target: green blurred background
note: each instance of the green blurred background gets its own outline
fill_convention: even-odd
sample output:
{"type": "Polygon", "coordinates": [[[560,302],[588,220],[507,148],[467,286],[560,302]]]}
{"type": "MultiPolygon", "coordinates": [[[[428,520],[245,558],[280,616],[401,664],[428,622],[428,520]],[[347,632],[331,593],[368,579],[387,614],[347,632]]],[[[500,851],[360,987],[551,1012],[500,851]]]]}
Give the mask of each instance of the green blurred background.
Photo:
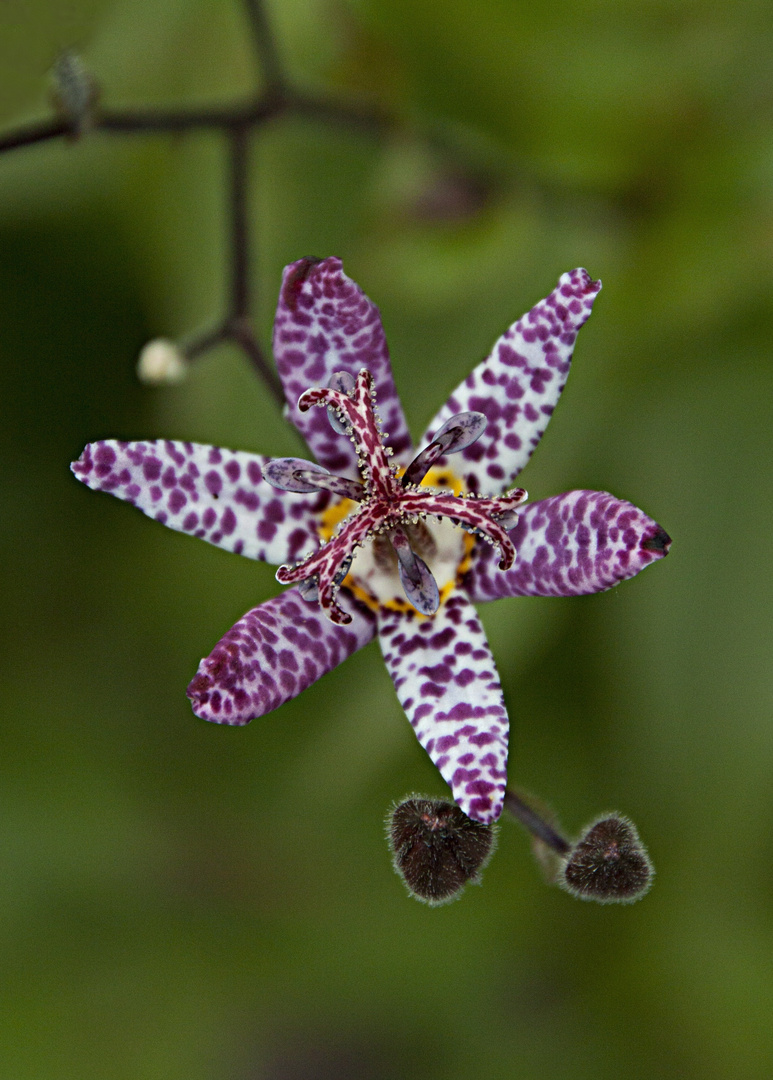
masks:
{"type": "MultiPolygon", "coordinates": [[[[224,347],[203,358],[183,387],[150,391],[134,378],[136,354],[149,337],[180,335],[217,319],[225,292],[225,160],[220,136],[108,136],[40,145],[0,157],[0,334],[2,393],[2,747],[0,755],[0,1074],[3,1080],[458,1080],[768,1079],[773,1072],[773,676],[771,672],[771,400],[773,389],[773,22],[769,0],[442,0],[277,0],[269,7],[288,69],[303,86],[368,96],[404,119],[389,138],[297,119],[275,123],[255,142],[252,196],[257,332],[267,344],[282,265],[306,254],[336,254],[381,308],[408,417],[415,434],[505,327],[579,264],[606,285],[579,343],[567,392],[523,481],[534,498],[580,486],[609,490],[642,506],[675,537],[671,557],[610,594],[580,599],[526,599],[487,606],[484,615],[512,717],[511,779],[550,801],[573,832],[602,810],[618,809],[635,819],[659,872],[652,892],[634,908],[596,908],[544,885],[519,827],[507,821],[482,886],[433,911],[409,899],[391,868],[382,833],[388,802],[413,790],[442,795],[446,789],[414,739],[373,645],[291,704],[242,730],[213,727],[193,717],[183,691],[199,660],[243,612],[278,589],[271,570],[162,529],[118,501],[86,491],[67,470],[87,440],[170,436],[284,455],[300,449],[240,354],[224,347]]],[[[0,119],[5,129],[46,113],[46,74],[62,47],[78,48],[111,105],[229,101],[248,92],[256,71],[239,0],[9,0],[2,8],[0,119]]]]}

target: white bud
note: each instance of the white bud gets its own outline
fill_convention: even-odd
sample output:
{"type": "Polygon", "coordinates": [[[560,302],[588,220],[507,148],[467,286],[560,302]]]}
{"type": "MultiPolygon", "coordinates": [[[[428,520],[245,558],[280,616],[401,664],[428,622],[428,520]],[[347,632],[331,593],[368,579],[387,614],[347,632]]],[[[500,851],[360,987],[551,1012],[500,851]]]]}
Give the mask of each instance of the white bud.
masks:
{"type": "Polygon", "coordinates": [[[52,92],[55,105],[62,116],[72,124],[72,135],[77,136],[83,135],[92,125],[94,108],[97,102],[98,94],[97,86],[78,54],[71,51],[64,51],[56,60],[51,73],[52,92]]]}
{"type": "Polygon", "coordinates": [[[140,354],[137,366],[137,373],[139,380],[147,385],[172,385],[182,382],[187,374],[187,361],[179,348],[174,342],[160,338],[151,341],[145,345],[140,354]]]}

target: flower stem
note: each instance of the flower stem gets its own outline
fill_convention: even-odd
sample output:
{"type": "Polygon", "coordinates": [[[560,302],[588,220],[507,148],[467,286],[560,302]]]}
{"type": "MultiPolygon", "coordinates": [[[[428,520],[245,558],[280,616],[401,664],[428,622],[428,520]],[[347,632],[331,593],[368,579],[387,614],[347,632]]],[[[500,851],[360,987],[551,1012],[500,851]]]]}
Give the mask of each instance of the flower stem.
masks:
{"type": "Polygon", "coordinates": [[[529,805],[511,790],[507,788],[504,799],[504,806],[525,828],[559,855],[564,856],[571,850],[571,844],[562,836],[529,805]]]}

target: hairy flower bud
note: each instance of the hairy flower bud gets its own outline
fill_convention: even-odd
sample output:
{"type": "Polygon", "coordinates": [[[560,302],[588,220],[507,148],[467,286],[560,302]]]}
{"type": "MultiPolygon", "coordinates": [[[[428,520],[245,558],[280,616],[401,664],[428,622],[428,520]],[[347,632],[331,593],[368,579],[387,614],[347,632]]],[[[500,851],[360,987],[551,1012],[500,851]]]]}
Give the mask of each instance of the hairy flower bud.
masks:
{"type": "Polygon", "coordinates": [[[612,814],[597,821],[588,828],[569,854],[563,873],[562,885],[576,897],[600,903],[631,903],[642,897],[650,887],[654,871],[646,851],[632,822],[619,814],[612,814]]]}
{"type": "Polygon", "coordinates": [[[495,847],[496,829],[471,819],[455,804],[414,794],[394,807],[387,820],[388,837],[393,856],[393,865],[413,896],[433,906],[449,902],[457,897],[468,882],[477,883],[495,847]]]}

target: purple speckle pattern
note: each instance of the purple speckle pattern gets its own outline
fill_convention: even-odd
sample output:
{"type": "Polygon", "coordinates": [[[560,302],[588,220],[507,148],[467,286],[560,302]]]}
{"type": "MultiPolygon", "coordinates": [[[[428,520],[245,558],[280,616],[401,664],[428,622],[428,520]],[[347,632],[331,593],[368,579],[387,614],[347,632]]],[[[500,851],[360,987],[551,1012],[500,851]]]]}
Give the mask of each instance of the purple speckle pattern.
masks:
{"type": "Polygon", "coordinates": [[[246,613],[220,641],[210,655],[201,661],[198,671],[187,690],[194,712],[207,721],[231,725],[243,725],[292,699],[371,640],[375,633],[375,617],[371,612],[353,603],[347,604],[353,620],[343,629],[328,620],[315,605],[305,602],[295,589],[290,589],[246,613]]]}
{"type": "Polygon", "coordinates": [[[92,489],[105,491],[136,506],[149,516],[175,530],[192,535],[232,552],[276,564],[298,559],[318,546],[317,516],[331,502],[328,493],[299,494],[279,491],[262,479],[262,468],[269,459],[255,454],[227,450],[199,444],[166,440],[133,442],[111,440],[89,444],[71,468],[76,477],[92,489]]]}
{"type": "Polygon", "coordinates": [[[465,579],[465,586],[474,601],[479,602],[512,596],[573,596],[601,592],[638,573],[645,567],[668,552],[671,540],[661,527],[634,505],[604,492],[577,490],[528,504],[520,510],[517,526],[509,533],[517,552],[513,567],[505,572],[499,571],[496,553],[477,544],[473,565],[465,579]]]}
{"type": "Polygon", "coordinates": [[[454,456],[453,462],[446,458],[440,460],[461,473],[471,491],[493,493],[503,490],[524,467],[542,435],[567,380],[577,333],[589,316],[602,282],[592,280],[583,268],[562,274],[555,289],[505,332],[486,360],[479,364],[453,394],[431,423],[420,448],[425,446],[446,421],[456,414],[467,410],[483,413],[489,421],[483,435],[473,444],[454,456]]]}
{"type": "Polygon", "coordinates": [[[509,723],[497,670],[478,615],[465,594],[458,589],[431,619],[385,609],[378,615],[378,633],[386,665],[394,683],[398,698],[419,740],[450,787],[457,805],[470,817],[485,824],[495,821],[501,813],[506,782],[509,723]]]}
{"type": "Polygon", "coordinates": [[[358,476],[358,462],[351,440],[333,429],[328,418],[329,394],[320,391],[339,370],[352,375],[354,393],[336,404],[360,434],[369,498],[326,546],[319,548],[320,517],[335,497],[328,492],[305,494],[275,489],[262,478],[266,457],[185,442],[99,442],[88,445],[72,471],[86,486],[118,496],[163,524],[239,554],[277,564],[287,583],[313,578],[323,604],[304,601],[295,587],[246,613],[202,662],[187,691],[197,715],[212,722],[241,725],[282,705],[372,639],[378,627],[384,657],[399,698],[418,737],[467,815],[487,824],[501,813],[506,781],[508,722],[499,679],[473,602],[523,595],[570,596],[606,590],[667,553],[671,541],[663,529],[634,506],[603,492],[575,491],[521,507],[521,489],[495,501],[486,497],[504,490],[526,463],[545,428],[566,381],[577,332],[587,318],[600,285],[579,269],[562,276],[556,289],[510,329],[435,417],[422,446],[456,413],[483,412],[488,422],[482,437],[446,462],[465,478],[470,499],[399,486],[380,438],[404,463],[412,445],[394,384],[378,308],[344,274],[339,258],[301,260],[286,268],[275,324],[274,349],[291,420],[306,439],[321,464],[333,474],[358,476]],[[359,605],[344,585],[336,594],[344,554],[368,539],[368,529],[395,529],[403,518],[390,514],[390,497],[410,516],[445,517],[478,533],[465,580],[431,618],[382,605],[377,615],[359,605]],[[372,417],[370,371],[383,427],[372,417]],[[508,534],[505,524],[518,508],[518,523],[508,534]],[[482,533],[499,544],[499,553],[481,539],[482,533]]]}
{"type": "Polygon", "coordinates": [[[334,372],[345,371],[355,378],[363,367],[373,376],[383,428],[397,460],[401,460],[411,448],[411,440],[393,378],[388,350],[378,308],[343,271],[340,258],[331,257],[323,260],[302,259],[285,268],[274,328],[273,348],[278,370],[285,392],[290,419],[304,437],[319,463],[332,472],[341,475],[358,476],[355,449],[347,439],[334,431],[323,410],[317,410],[304,414],[297,408],[300,396],[311,387],[327,386],[334,372]]]}

